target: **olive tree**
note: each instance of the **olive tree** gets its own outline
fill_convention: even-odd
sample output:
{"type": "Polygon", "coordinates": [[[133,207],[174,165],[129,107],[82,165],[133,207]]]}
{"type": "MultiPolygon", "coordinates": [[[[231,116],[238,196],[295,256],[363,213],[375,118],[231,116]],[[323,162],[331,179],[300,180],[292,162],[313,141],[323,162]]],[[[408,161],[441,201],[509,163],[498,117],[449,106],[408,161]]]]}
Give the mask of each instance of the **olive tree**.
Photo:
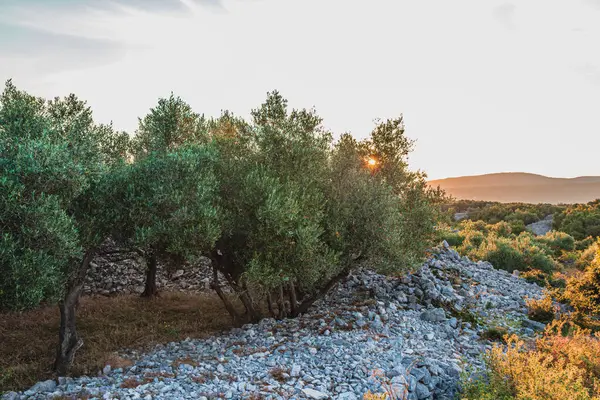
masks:
{"type": "Polygon", "coordinates": [[[216,152],[207,145],[186,145],[162,154],[154,154],[134,162],[113,175],[101,198],[108,200],[116,212],[112,219],[112,237],[129,247],[144,249],[144,255],[148,263],[146,284],[143,296],[156,296],[158,293],[155,281],[158,261],[180,264],[187,261],[192,262],[211,249],[219,233],[219,227],[217,220],[219,213],[216,204],[215,191],[217,186],[214,171],[216,152]]]}
{"type": "Polygon", "coordinates": [[[3,207],[0,211],[2,237],[0,251],[3,278],[0,289],[0,303],[3,308],[20,309],[37,306],[42,301],[51,302],[59,300],[61,319],[56,367],[59,372],[65,371],[82,342],[75,329],[75,310],[89,262],[99,241],[104,236],[96,219],[90,218],[84,211],[97,186],[113,164],[124,155],[127,139],[125,134],[116,132],[109,126],[94,125],[90,108],[74,95],[46,101],[19,90],[9,80],[0,99],[0,162],[2,166],[0,180],[3,207]]]}
{"type": "MultiPolygon", "coordinates": [[[[211,125],[211,138],[220,151],[218,167],[220,206],[224,215],[221,220],[222,232],[211,255],[216,278],[221,273],[245,307],[247,319],[255,321],[263,316],[260,299],[266,301],[269,309],[273,310],[273,295],[279,304],[278,315],[284,316],[283,294],[296,284],[292,272],[299,270],[303,264],[326,266],[334,256],[320,239],[323,230],[321,226],[323,199],[321,189],[324,185],[330,134],[316,130],[320,120],[313,112],[305,110],[288,112],[286,103],[277,92],[269,95],[266,103],[252,113],[254,121],[250,124],[232,120],[229,113],[211,125]],[[224,124],[229,128],[225,136],[220,126],[224,124]]],[[[215,278],[214,287],[237,322],[243,320],[224,296],[215,278]]]]}
{"type": "MultiPolygon", "coordinates": [[[[218,171],[221,207],[223,211],[222,232],[211,255],[216,276],[221,273],[242,302],[249,320],[261,319],[265,308],[275,317],[295,316],[305,311],[357,266],[364,265],[386,271],[395,271],[412,266],[422,257],[434,229],[426,225],[434,219],[433,197],[426,189],[422,175],[408,171],[406,160],[412,143],[405,137],[401,120],[378,125],[370,139],[359,143],[346,134],[335,146],[331,134],[321,127],[321,120],[313,110],[288,110],[286,101],[275,91],[269,94],[266,102],[252,113],[253,121],[235,134],[224,137],[209,130],[220,151],[218,171]],[[375,160],[375,166],[367,162],[370,156],[375,160]]],[[[237,322],[243,320],[215,282],[215,288],[237,322]]]]}
{"type": "Polygon", "coordinates": [[[104,193],[118,211],[112,218],[112,236],[122,245],[136,249],[144,256],[147,266],[145,289],[141,296],[152,297],[158,294],[156,283],[157,265],[159,261],[172,265],[194,260],[198,256],[209,251],[217,237],[219,227],[215,222],[218,213],[215,203],[214,194],[216,179],[213,171],[217,153],[207,142],[206,130],[207,120],[192,111],[190,106],[181,99],[172,95],[167,98],[160,98],[158,103],[139,123],[138,131],[132,141],[133,162],[115,174],[104,193]]]}
{"type": "Polygon", "coordinates": [[[72,258],[80,256],[82,252],[75,224],[68,212],[69,204],[86,189],[87,179],[78,172],[81,165],[74,161],[65,141],[60,137],[48,115],[48,107],[45,101],[20,91],[9,81],[0,99],[0,186],[2,206],[0,212],[2,239],[0,253],[3,279],[0,284],[0,303],[3,308],[21,309],[36,306],[42,301],[60,297],[67,266],[72,258]]]}
{"type": "Polygon", "coordinates": [[[411,171],[408,167],[408,157],[414,147],[414,141],[406,137],[403,116],[397,118],[378,121],[369,138],[359,144],[361,155],[366,160],[374,160],[374,165],[368,164],[375,178],[383,184],[388,185],[397,197],[402,219],[402,231],[409,233],[403,236],[404,239],[400,246],[403,250],[408,264],[414,264],[419,261],[433,236],[436,223],[443,216],[441,212],[441,204],[448,199],[442,189],[429,187],[426,181],[426,175],[420,171],[411,171]]]}

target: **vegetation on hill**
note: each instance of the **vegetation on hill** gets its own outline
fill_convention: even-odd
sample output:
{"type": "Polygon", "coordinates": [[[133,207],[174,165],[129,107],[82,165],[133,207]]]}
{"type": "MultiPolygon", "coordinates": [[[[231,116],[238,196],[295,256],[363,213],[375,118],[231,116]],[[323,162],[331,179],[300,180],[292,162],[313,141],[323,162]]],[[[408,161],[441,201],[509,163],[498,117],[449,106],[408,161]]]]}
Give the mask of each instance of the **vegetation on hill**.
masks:
{"type": "Polygon", "coordinates": [[[485,376],[473,379],[465,379],[462,398],[466,400],[538,400],[574,398],[591,400],[600,398],[600,343],[595,332],[600,331],[600,243],[594,230],[597,223],[598,201],[583,205],[564,206],[516,204],[505,204],[471,201],[459,201],[443,206],[450,216],[457,212],[468,212],[467,219],[440,226],[439,234],[461,253],[473,259],[489,261],[497,268],[522,271],[521,277],[549,288],[546,297],[540,300],[528,300],[529,318],[548,324],[543,336],[534,341],[526,341],[518,337],[505,335],[501,344],[496,344],[486,356],[487,368],[485,376]],[[538,237],[523,230],[524,225],[538,220],[549,214],[554,214],[555,230],[538,237]],[[556,301],[566,304],[567,308],[559,311],[556,301]]]}
{"type": "Polygon", "coordinates": [[[488,261],[496,267],[511,272],[515,270],[534,272],[539,271],[550,276],[554,272],[560,270],[561,262],[570,262],[582,252],[576,252],[575,247],[576,241],[570,236],[562,232],[552,231],[543,236],[536,236],[528,232],[513,233],[511,224],[503,221],[495,224],[487,224],[482,221],[465,220],[460,222],[456,228],[441,226],[438,231],[442,239],[446,240],[462,254],[472,259],[488,261]]]}
{"type": "Polygon", "coordinates": [[[120,245],[138,251],[148,262],[145,296],[156,296],[156,265],[159,261],[169,265],[186,265],[203,256],[212,259],[214,289],[237,324],[257,320],[268,314],[280,318],[300,314],[357,266],[366,265],[384,272],[399,272],[420,262],[433,238],[441,192],[428,188],[423,174],[409,171],[406,159],[414,143],[406,137],[402,118],[379,122],[368,139],[357,141],[348,134],[333,142],[332,134],[321,127],[321,120],[314,110],[289,110],[286,101],[277,92],[269,93],[266,102],[252,112],[252,121],[247,122],[227,112],[212,120],[195,113],[183,100],[172,95],[161,100],[141,121],[134,138],[93,121],[90,107],[74,96],[46,101],[19,90],[9,81],[0,99],[0,222],[1,228],[0,257],[3,279],[0,283],[0,309],[23,310],[43,304],[59,303],[61,320],[55,367],[59,374],[66,373],[83,341],[76,328],[76,309],[88,267],[99,245],[110,237],[120,245]],[[219,277],[225,280],[233,296],[224,294],[219,277]]]}
{"type": "Polygon", "coordinates": [[[443,205],[443,209],[449,213],[450,217],[457,213],[466,213],[466,218],[476,221],[480,220],[490,224],[494,224],[503,221],[510,223],[514,227],[524,231],[524,226],[540,220],[547,216],[560,212],[567,207],[564,205],[540,204],[518,203],[502,203],[485,201],[467,200],[456,200],[443,205]]]}
{"type": "Polygon", "coordinates": [[[543,323],[558,318],[547,325],[544,334],[533,343],[526,343],[515,336],[505,336],[506,345],[496,345],[487,356],[487,377],[464,381],[463,400],[490,400],[494,399],[517,400],[557,400],[569,398],[591,400],[600,399],[600,341],[596,333],[600,330],[598,319],[600,312],[600,251],[596,247],[595,258],[583,273],[575,274],[567,279],[564,290],[559,289],[552,292],[554,297],[572,307],[573,311],[568,314],[559,314],[550,297],[532,303],[531,317],[544,315],[543,323]]]}
{"type": "Polygon", "coordinates": [[[554,229],[568,233],[578,240],[582,240],[588,237],[600,237],[600,199],[584,204],[578,204],[570,206],[555,214],[554,219],[554,229]]]}

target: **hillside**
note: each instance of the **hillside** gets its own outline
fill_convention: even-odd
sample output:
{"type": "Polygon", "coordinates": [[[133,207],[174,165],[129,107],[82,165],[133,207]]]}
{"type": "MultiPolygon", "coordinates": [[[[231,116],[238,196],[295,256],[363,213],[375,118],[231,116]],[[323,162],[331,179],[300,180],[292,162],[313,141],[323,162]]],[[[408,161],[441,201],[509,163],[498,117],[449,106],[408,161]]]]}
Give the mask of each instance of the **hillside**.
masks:
{"type": "Polygon", "coordinates": [[[458,177],[428,181],[431,186],[439,186],[451,195],[459,199],[467,199],[506,202],[549,203],[555,204],[562,203],[585,203],[600,198],[600,176],[591,176],[572,178],[553,178],[540,175],[525,173],[498,173],[475,176],[458,177]]]}

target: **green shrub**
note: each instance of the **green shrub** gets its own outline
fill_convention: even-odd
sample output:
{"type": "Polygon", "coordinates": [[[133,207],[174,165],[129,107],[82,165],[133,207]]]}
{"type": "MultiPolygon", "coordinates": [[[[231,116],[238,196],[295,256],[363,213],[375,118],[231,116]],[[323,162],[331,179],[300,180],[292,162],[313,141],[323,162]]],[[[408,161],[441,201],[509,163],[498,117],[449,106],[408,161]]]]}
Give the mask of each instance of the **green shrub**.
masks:
{"type": "Polygon", "coordinates": [[[534,212],[517,208],[513,213],[509,214],[504,219],[509,222],[517,221],[522,222],[525,226],[535,222],[540,220],[544,216],[543,212],[537,211],[539,212],[534,212]]]}
{"type": "Polygon", "coordinates": [[[523,233],[516,237],[511,234],[507,237],[498,236],[494,229],[506,234],[505,225],[493,225],[480,230],[473,230],[475,223],[466,223],[467,230],[461,232],[465,238],[462,245],[457,248],[459,252],[473,259],[489,261],[497,268],[511,272],[515,270],[525,271],[531,268],[540,270],[549,273],[557,268],[557,263],[552,257],[552,252],[545,244],[536,242],[531,234],[523,233]]]}
{"type": "Polygon", "coordinates": [[[544,271],[545,273],[549,273],[553,271],[557,268],[557,264],[552,257],[536,247],[532,247],[527,253],[525,257],[526,262],[530,268],[538,269],[544,271]]]}
{"type": "Polygon", "coordinates": [[[438,230],[438,241],[446,240],[446,241],[450,246],[457,247],[462,246],[465,240],[465,238],[460,232],[456,232],[446,228],[438,230]]]}
{"type": "Polygon", "coordinates": [[[525,262],[530,268],[542,270],[544,273],[549,273],[558,268],[557,262],[553,259],[551,251],[543,244],[536,242],[535,238],[529,233],[523,233],[517,237],[513,245],[523,254],[525,262]]]}
{"type": "Polygon", "coordinates": [[[526,226],[524,222],[520,220],[508,220],[510,227],[513,234],[518,235],[521,233],[526,231],[526,226]]]}
{"type": "Polygon", "coordinates": [[[465,246],[469,246],[471,248],[477,249],[484,242],[485,238],[485,234],[479,231],[467,231],[466,234],[464,244],[465,242],[465,246]]]}
{"type": "Polygon", "coordinates": [[[600,199],[584,205],[580,204],[571,206],[561,212],[554,215],[554,229],[568,233],[577,240],[582,240],[589,236],[596,237],[600,237],[600,199]]]}
{"type": "Polygon", "coordinates": [[[476,252],[478,259],[489,261],[494,267],[512,272],[514,270],[518,270],[522,271],[526,270],[528,266],[523,255],[513,244],[509,239],[503,238],[498,238],[494,236],[489,236],[482,244],[476,252]]]}
{"type": "Polygon", "coordinates": [[[501,237],[506,237],[504,238],[510,237],[512,232],[511,227],[507,222],[501,221],[491,226],[490,230],[498,236],[501,237]]]}
{"type": "Polygon", "coordinates": [[[538,236],[536,239],[537,242],[542,243],[546,245],[552,250],[554,255],[558,256],[564,251],[573,251],[575,248],[575,239],[571,236],[563,232],[551,231],[542,236],[538,236]]]}
{"type": "Polygon", "coordinates": [[[491,225],[490,225],[483,221],[479,220],[474,221],[472,220],[465,220],[460,222],[460,227],[462,231],[468,232],[477,231],[487,235],[491,229],[491,225]]]}
{"type": "Polygon", "coordinates": [[[596,243],[596,241],[593,237],[589,236],[584,239],[575,241],[575,250],[579,250],[580,251],[588,249],[588,248],[596,243]]]}

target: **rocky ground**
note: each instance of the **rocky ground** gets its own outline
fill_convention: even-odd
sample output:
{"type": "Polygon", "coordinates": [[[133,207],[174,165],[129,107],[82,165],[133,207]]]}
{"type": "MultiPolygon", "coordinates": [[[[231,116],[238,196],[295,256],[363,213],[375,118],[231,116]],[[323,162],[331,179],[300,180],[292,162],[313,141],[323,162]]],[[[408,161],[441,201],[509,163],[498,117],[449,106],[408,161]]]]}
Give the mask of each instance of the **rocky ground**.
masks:
{"type": "Polygon", "coordinates": [[[383,383],[395,391],[398,399],[454,399],[461,372],[476,373],[482,366],[481,356],[492,344],[481,337],[492,327],[504,326],[508,331],[530,336],[544,326],[526,319],[525,297],[541,297],[541,288],[504,271],[495,270],[488,262],[472,262],[443,245],[417,272],[398,278],[389,278],[367,271],[360,271],[351,276],[303,317],[278,322],[271,318],[206,340],[190,340],[158,346],[152,352],[136,356],[132,367],[114,370],[108,365],[98,377],[63,378],[39,383],[23,393],[8,393],[4,399],[92,398],[103,399],[260,399],[361,399],[365,392],[384,392],[383,383]]]}
{"type": "Polygon", "coordinates": [[[547,215],[544,219],[526,226],[526,229],[534,234],[539,236],[544,235],[552,230],[553,219],[553,215],[547,215]]]}

